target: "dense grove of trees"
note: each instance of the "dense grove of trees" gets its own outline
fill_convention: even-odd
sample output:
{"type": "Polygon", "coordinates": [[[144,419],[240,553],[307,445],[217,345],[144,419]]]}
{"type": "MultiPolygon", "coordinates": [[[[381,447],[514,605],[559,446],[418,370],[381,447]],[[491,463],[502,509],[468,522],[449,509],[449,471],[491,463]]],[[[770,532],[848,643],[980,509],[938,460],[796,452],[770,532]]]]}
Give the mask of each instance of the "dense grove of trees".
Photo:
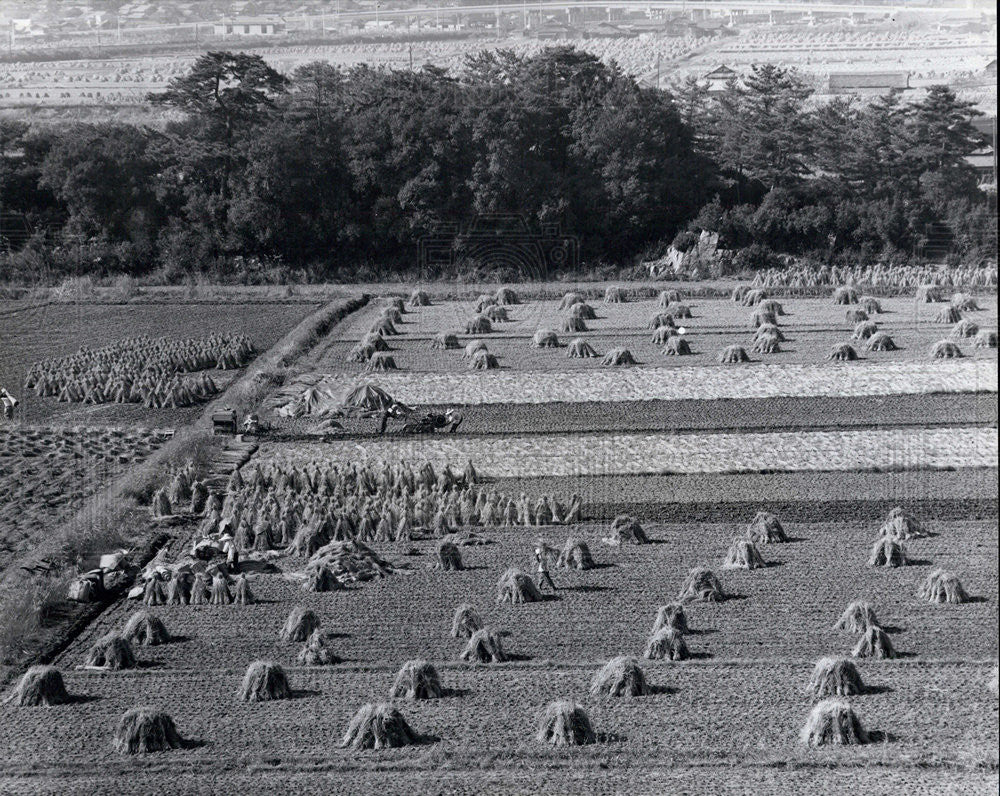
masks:
{"type": "Polygon", "coordinates": [[[458,76],[429,66],[413,73],[360,66],[345,71],[320,62],[281,76],[256,55],[211,52],[149,101],[170,110],[173,121],[160,131],[119,124],[32,127],[16,121],[0,121],[0,206],[6,231],[14,218],[23,220],[28,240],[9,235],[1,264],[8,277],[27,279],[88,272],[144,274],[155,271],[174,281],[195,273],[249,279],[286,278],[293,269],[308,278],[373,277],[417,266],[417,242],[446,222],[465,225],[478,214],[519,213],[539,230],[554,222],[579,239],[584,263],[628,264],[661,251],[672,241],[683,248],[703,229],[718,231],[724,247],[738,249],[738,267],[769,266],[779,252],[838,262],[854,258],[905,260],[918,254],[929,237],[946,236],[954,254],[972,260],[992,255],[995,193],[983,193],[962,157],[981,145],[971,121],[978,113],[945,87],[934,87],[917,103],[888,97],[866,104],[841,99],[817,106],[795,72],[764,64],[724,92],[711,95],[693,79],[664,92],[642,87],[619,70],[573,48],[553,48],[528,59],[500,50],[472,57],[458,76]]]}

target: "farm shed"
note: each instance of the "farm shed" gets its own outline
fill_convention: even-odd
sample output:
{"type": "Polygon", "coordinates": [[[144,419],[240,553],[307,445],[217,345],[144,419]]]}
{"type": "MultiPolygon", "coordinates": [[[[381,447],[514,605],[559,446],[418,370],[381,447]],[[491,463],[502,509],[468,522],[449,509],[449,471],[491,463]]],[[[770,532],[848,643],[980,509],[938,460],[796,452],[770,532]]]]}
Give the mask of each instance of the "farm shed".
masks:
{"type": "Polygon", "coordinates": [[[831,73],[829,79],[829,89],[831,94],[883,94],[907,91],[912,88],[909,84],[910,72],[885,72],[871,73],[867,72],[849,73],[831,73]]]}

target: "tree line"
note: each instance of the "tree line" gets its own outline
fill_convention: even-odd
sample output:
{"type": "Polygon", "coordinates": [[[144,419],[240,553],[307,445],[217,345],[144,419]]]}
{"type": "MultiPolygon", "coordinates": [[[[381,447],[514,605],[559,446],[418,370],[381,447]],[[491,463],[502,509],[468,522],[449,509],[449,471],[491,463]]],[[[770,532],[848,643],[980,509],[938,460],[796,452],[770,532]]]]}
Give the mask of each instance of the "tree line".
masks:
{"type": "MultiPolygon", "coordinates": [[[[964,157],[983,144],[972,122],[979,113],[944,86],[931,87],[919,101],[904,102],[891,95],[865,104],[846,98],[818,104],[796,71],[764,64],[720,93],[691,78],[665,91],[641,86],[622,70],[574,48],[557,47],[527,58],[500,49],[470,56],[456,74],[428,65],[415,72],[309,63],[285,77],[256,55],[215,51],[198,58],[188,73],[147,98],[171,120],[159,129],[113,123],[34,126],[15,120],[0,121],[0,206],[7,278],[29,280],[73,274],[156,274],[173,282],[196,275],[245,280],[376,278],[432,267],[418,259],[419,244],[447,224],[464,230],[475,217],[517,213],[533,231],[557,227],[577,239],[583,264],[629,265],[661,254],[671,242],[684,250],[702,229],[719,233],[721,246],[736,250],[736,268],[772,266],[781,253],[830,262],[879,259],[903,262],[919,256],[928,240],[945,238],[953,256],[971,260],[994,256],[995,190],[984,192],[964,157]]],[[[446,267],[496,269],[490,262],[459,262],[446,267]]]]}

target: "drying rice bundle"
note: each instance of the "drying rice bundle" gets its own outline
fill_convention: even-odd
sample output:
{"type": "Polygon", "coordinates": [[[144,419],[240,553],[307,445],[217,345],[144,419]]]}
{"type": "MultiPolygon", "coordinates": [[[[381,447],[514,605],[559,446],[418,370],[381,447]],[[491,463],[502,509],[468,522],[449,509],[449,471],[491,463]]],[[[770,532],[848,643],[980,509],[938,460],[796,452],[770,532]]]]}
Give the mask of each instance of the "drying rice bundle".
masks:
{"type": "Polygon", "coordinates": [[[369,703],[364,705],[355,713],[341,742],[341,747],[357,750],[378,750],[388,748],[397,748],[420,743],[420,737],[409,725],[403,716],[396,708],[384,703],[376,704],[369,703]]]}
{"type": "Polygon", "coordinates": [[[510,320],[509,315],[505,307],[494,304],[485,308],[482,313],[486,317],[492,322],[507,322],[510,320]]]}
{"type": "Polygon", "coordinates": [[[466,323],[465,330],[465,334],[486,334],[493,332],[491,320],[483,315],[478,315],[466,323]]]}
{"type": "Polygon", "coordinates": [[[585,570],[594,568],[594,562],[589,547],[585,541],[574,538],[568,538],[565,543],[556,561],[556,567],[562,569],[585,570]]]}
{"type": "Polygon", "coordinates": [[[867,312],[860,307],[851,307],[846,311],[845,316],[846,322],[852,324],[856,324],[870,320],[867,312]]]}
{"type": "Polygon", "coordinates": [[[137,665],[136,657],[128,640],[118,633],[111,632],[99,638],[90,648],[84,662],[84,666],[102,668],[115,671],[126,669],[134,669],[137,665]]]}
{"type": "Polygon", "coordinates": [[[746,363],[751,360],[743,347],[736,345],[730,345],[719,354],[718,359],[721,363],[728,364],[746,363]]]}
{"type": "Polygon", "coordinates": [[[149,611],[139,611],[131,616],[126,624],[122,634],[125,639],[132,643],[147,646],[166,644],[170,641],[170,635],[162,621],[149,611]]]}
{"type": "Polygon", "coordinates": [[[200,480],[196,480],[192,485],[191,492],[191,499],[189,507],[190,513],[200,515],[204,510],[209,498],[209,492],[205,483],[200,480]]]}
{"type": "Polygon", "coordinates": [[[930,573],[919,589],[918,596],[925,601],[936,603],[960,604],[968,601],[969,597],[957,576],[952,573],[939,568],[930,573]]]}
{"type": "Polygon", "coordinates": [[[496,299],[494,295],[490,294],[480,294],[475,303],[474,309],[476,313],[481,313],[488,307],[496,304],[496,299]]]}
{"type": "Polygon", "coordinates": [[[172,516],[172,507],[167,494],[165,490],[161,488],[154,493],[151,503],[152,513],[155,518],[172,516]]]}
{"type": "Polygon", "coordinates": [[[755,338],[752,349],[755,353],[762,354],[767,354],[780,353],[781,349],[777,337],[768,335],[755,338]]]}
{"type": "Polygon", "coordinates": [[[647,329],[656,330],[664,326],[674,328],[676,324],[675,324],[673,316],[667,313],[658,313],[651,316],[647,329]]]}
{"type": "Polygon", "coordinates": [[[280,700],[292,698],[292,692],[283,668],[278,664],[272,661],[256,660],[248,666],[237,693],[238,700],[252,702],[259,702],[280,700]]]}
{"type": "Polygon", "coordinates": [[[587,341],[582,338],[574,338],[570,343],[568,347],[567,356],[571,358],[596,358],[598,355],[595,349],[587,341]]]}
{"type": "Polygon", "coordinates": [[[242,573],[237,576],[234,591],[233,600],[234,604],[244,606],[254,604],[255,599],[250,588],[248,580],[245,574],[242,573]]]}
{"type": "Polygon", "coordinates": [[[470,369],[475,370],[491,370],[500,368],[499,362],[496,356],[484,348],[475,352],[470,363],[470,369]]]}
{"type": "Polygon", "coordinates": [[[760,309],[755,309],[751,317],[751,326],[756,329],[765,324],[773,325],[777,325],[777,318],[773,313],[761,311],[760,309]]]}
{"type": "Polygon", "coordinates": [[[627,299],[624,289],[618,286],[610,286],[606,288],[604,296],[604,302],[609,304],[616,303],[625,303],[627,299]]]}
{"type": "Polygon", "coordinates": [[[865,341],[865,348],[869,351],[893,351],[898,350],[898,347],[888,333],[881,331],[874,334],[865,341]]]}
{"type": "Polygon", "coordinates": [[[738,303],[742,303],[744,298],[750,289],[747,285],[739,284],[733,290],[731,296],[731,301],[738,303]]]}
{"type": "Polygon", "coordinates": [[[439,332],[434,337],[431,344],[432,348],[440,350],[451,350],[460,348],[460,346],[457,335],[453,333],[439,332]]]}
{"type": "Polygon", "coordinates": [[[672,336],[666,342],[666,344],[662,350],[663,355],[668,356],[680,356],[691,355],[692,351],[689,343],[686,338],[679,336],[672,336]]]}
{"type": "Polygon", "coordinates": [[[585,303],[585,298],[582,293],[576,292],[566,292],[560,302],[559,309],[564,310],[569,308],[578,303],[585,303]]]}
{"type": "Polygon", "coordinates": [[[754,544],[750,539],[743,537],[738,537],[733,540],[722,566],[727,569],[746,569],[750,570],[767,567],[764,560],[754,544]]]}
{"type": "Polygon", "coordinates": [[[536,348],[555,348],[559,346],[559,341],[556,332],[548,329],[539,329],[534,334],[532,340],[532,346],[536,348]]]}
{"type": "Polygon", "coordinates": [[[231,604],[233,600],[231,592],[229,590],[228,578],[224,573],[220,571],[213,577],[211,586],[210,597],[211,604],[216,605],[226,605],[231,604]]]}
{"type": "Polygon", "coordinates": [[[376,352],[368,361],[364,368],[364,372],[382,372],[398,369],[394,359],[392,355],[386,352],[376,352]]]}
{"type": "Polygon", "coordinates": [[[324,666],[339,663],[341,659],[332,651],[325,636],[317,629],[310,635],[297,656],[298,665],[309,666],[324,666]]]}
{"type": "Polygon", "coordinates": [[[362,345],[369,346],[376,352],[386,351],[390,350],[388,344],[380,333],[367,333],[361,342],[362,345]]]}
{"type": "Polygon", "coordinates": [[[768,298],[768,294],[763,289],[755,288],[746,291],[740,300],[740,303],[744,306],[755,306],[768,298]]]}
{"type": "Polygon", "coordinates": [[[961,293],[954,293],[949,303],[961,312],[975,312],[981,309],[974,296],[968,295],[961,293]]]}
{"type": "Polygon", "coordinates": [[[414,700],[423,699],[434,699],[442,697],[443,691],[438,672],[434,666],[426,661],[417,659],[405,662],[397,674],[389,694],[390,698],[402,698],[414,700]]]}
{"type": "Polygon", "coordinates": [[[172,718],[166,713],[146,707],[138,707],[128,710],[120,719],[115,732],[113,744],[116,751],[123,754],[134,754],[147,753],[182,748],[184,741],[179,734],[172,718]]]}
{"type": "Polygon", "coordinates": [[[402,323],[402,312],[396,306],[388,306],[383,308],[380,314],[380,319],[389,321],[394,324],[402,323]]]}
{"type": "Polygon", "coordinates": [[[687,304],[679,303],[675,303],[666,308],[665,313],[676,320],[677,319],[689,319],[694,318],[690,308],[687,304]]]}
{"type": "Polygon", "coordinates": [[[289,614],[280,632],[280,639],[285,642],[303,642],[316,630],[320,627],[320,620],[313,611],[296,605],[289,614]]]}
{"type": "Polygon", "coordinates": [[[483,629],[484,623],[481,617],[472,605],[467,603],[463,603],[457,607],[453,619],[451,633],[452,637],[469,639],[476,632],[483,629]]]}
{"type": "Polygon", "coordinates": [[[833,629],[856,633],[861,633],[871,626],[878,626],[878,620],[873,608],[869,603],[862,601],[852,601],[835,624],[833,629]]]}
{"type": "Polygon", "coordinates": [[[394,324],[390,319],[382,317],[376,320],[370,328],[369,333],[378,335],[383,337],[388,336],[393,336],[401,333],[396,329],[394,324]]]}
{"type": "Polygon", "coordinates": [[[842,305],[848,305],[857,304],[859,300],[858,294],[854,287],[842,286],[835,289],[832,296],[835,304],[842,305]]]}
{"type": "Polygon", "coordinates": [[[648,640],[643,654],[646,659],[653,660],[667,660],[676,661],[689,659],[690,654],[682,633],[673,627],[665,626],[656,631],[648,640]]]}
{"type": "Polygon", "coordinates": [[[865,312],[870,316],[878,314],[882,314],[883,311],[880,302],[876,299],[872,297],[866,297],[861,300],[861,305],[865,312]]]}
{"type": "Polygon", "coordinates": [[[460,656],[462,660],[472,663],[499,663],[507,661],[507,657],[503,650],[499,636],[492,630],[488,628],[481,628],[473,633],[470,637],[460,656]]]}
{"type": "Polygon", "coordinates": [[[628,349],[622,348],[616,348],[607,352],[602,359],[602,365],[609,366],[625,366],[638,364],[632,354],[628,349]]]}
{"type": "Polygon", "coordinates": [[[917,520],[905,512],[902,507],[898,506],[891,509],[879,531],[879,536],[892,536],[903,540],[925,536],[923,528],[917,520]]]}
{"type": "Polygon", "coordinates": [[[595,743],[597,738],[588,715],[580,705],[570,701],[555,701],[548,705],[539,720],[536,738],[539,742],[559,746],[577,746],[595,743]]]}
{"type": "Polygon", "coordinates": [[[934,323],[945,324],[953,324],[962,320],[961,314],[958,310],[951,306],[943,306],[937,313],[934,318],[934,323]]]}
{"type": "Polygon", "coordinates": [[[619,546],[623,544],[647,544],[649,540],[640,524],[634,517],[627,515],[619,515],[614,518],[611,525],[611,535],[602,538],[602,542],[614,546],[619,546]]]}
{"type": "Polygon", "coordinates": [[[855,745],[868,743],[869,737],[849,703],[840,699],[828,698],[816,705],[812,710],[800,734],[801,742],[812,747],[835,745],[855,745]]]}
{"type": "Polygon", "coordinates": [[[464,357],[468,359],[472,359],[478,351],[487,350],[487,344],[481,340],[473,340],[466,345],[464,351],[464,357]]]}
{"type": "Polygon", "coordinates": [[[19,680],[17,685],[4,701],[11,702],[16,706],[51,706],[65,704],[72,700],[66,689],[60,670],[52,666],[42,665],[36,665],[30,667],[19,680]]]}
{"type": "Polygon", "coordinates": [[[852,336],[854,340],[864,341],[868,339],[878,332],[878,325],[873,321],[862,321],[855,326],[852,336]]]}
{"type": "Polygon", "coordinates": [[[682,298],[681,294],[678,290],[670,289],[668,290],[664,290],[659,293],[658,304],[661,307],[666,307],[673,303],[680,302],[682,298]]]}
{"type": "Polygon", "coordinates": [[[416,290],[410,295],[408,303],[410,307],[419,307],[428,306],[432,303],[429,294],[422,290],[416,290]]]}
{"type": "Polygon", "coordinates": [[[899,540],[891,536],[887,536],[877,539],[873,547],[867,565],[875,567],[894,567],[905,566],[907,562],[904,548],[899,540]]]}
{"type": "Polygon", "coordinates": [[[955,324],[950,333],[951,337],[958,339],[974,338],[980,331],[979,326],[974,322],[968,319],[964,319],[955,324]]]}
{"type": "Polygon", "coordinates": [[[498,583],[498,590],[497,603],[507,602],[513,604],[542,601],[543,597],[531,577],[515,568],[509,568],[501,577],[498,583]]]}
{"type": "Polygon", "coordinates": [[[560,324],[560,331],[569,333],[572,332],[583,332],[588,331],[586,324],[581,318],[570,315],[562,317],[560,324]]]}
{"type": "Polygon", "coordinates": [[[747,532],[748,538],[755,543],[760,544],[788,542],[787,536],[778,518],[770,512],[762,511],[756,513],[748,525],[747,532]]]}
{"type": "Polygon", "coordinates": [[[521,303],[521,302],[516,292],[512,289],[508,287],[500,287],[496,292],[494,296],[497,305],[504,306],[517,305],[521,303]]]}
{"type": "Polygon", "coordinates": [[[596,320],[597,316],[596,312],[592,306],[584,302],[579,302],[570,306],[568,312],[568,316],[585,320],[596,320]]]}
{"type": "Polygon", "coordinates": [[[703,567],[697,567],[690,571],[681,587],[678,597],[679,602],[683,603],[698,602],[721,602],[726,599],[726,595],[720,582],[713,572],[703,567]]]}
{"type": "Polygon", "coordinates": [[[764,323],[757,327],[755,334],[755,339],[766,336],[773,336],[780,342],[784,342],[787,340],[778,325],[770,323],[764,323]]]}
{"type": "Polygon", "coordinates": [[[434,567],[439,570],[448,571],[460,570],[464,569],[460,551],[457,545],[453,542],[447,539],[443,539],[437,544],[436,551],[437,560],[434,567]]]}
{"type": "Polygon", "coordinates": [[[929,303],[935,303],[944,301],[943,293],[939,287],[935,285],[922,285],[917,287],[916,295],[918,302],[929,303]]]}
{"type": "Polygon", "coordinates": [[[897,657],[889,635],[880,627],[876,625],[869,625],[864,631],[852,652],[853,657],[860,658],[891,659],[897,657]]]}
{"type": "Polygon", "coordinates": [[[345,586],[336,576],[328,566],[319,562],[312,562],[306,567],[305,578],[302,584],[302,590],[313,593],[325,593],[345,590],[345,586]]]}
{"type": "Polygon", "coordinates": [[[932,345],[930,352],[931,358],[936,359],[944,359],[963,358],[963,354],[961,350],[955,343],[950,340],[940,340],[932,345]]]}
{"type": "Polygon", "coordinates": [[[767,299],[761,301],[756,305],[757,311],[773,314],[775,317],[785,316],[786,314],[781,303],[773,299],[767,299]]]}
{"type": "Polygon", "coordinates": [[[858,352],[854,350],[854,347],[848,343],[839,343],[830,349],[830,353],[825,356],[832,362],[856,362],[858,357],[858,352]]]}
{"type": "Polygon", "coordinates": [[[655,636],[662,628],[671,628],[681,633],[688,632],[689,628],[685,611],[682,605],[678,603],[672,603],[662,606],[658,609],[651,632],[655,636]]]}
{"type": "Polygon", "coordinates": [[[652,691],[647,682],[638,660],[630,656],[617,656],[604,665],[595,675],[591,684],[590,691],[591,697],[633,697],[647,695],[652,691]]]}
{"type": "Polygon", "coordinates": [[[654,344],[659,345],[664,345],[672,337],[677,335],[676,329],[671,326],[663,325],[656,328],[653,332],[651,339],[654,344]]]}
{"type": "Polygon", "coordinates": [[[994,330],[981,329],[976,336],[974,344],[975,348],[997,348],[997,332],[994,330]]]}
{"type": "Polygon", "coordinates": [[[807,688],[808,693],[815,699],[821,699],[833,696],[849,696],[863,694],[866,688],[855,665],[851,660],[843,658],[824,657],[816,663],[807,688]]]}

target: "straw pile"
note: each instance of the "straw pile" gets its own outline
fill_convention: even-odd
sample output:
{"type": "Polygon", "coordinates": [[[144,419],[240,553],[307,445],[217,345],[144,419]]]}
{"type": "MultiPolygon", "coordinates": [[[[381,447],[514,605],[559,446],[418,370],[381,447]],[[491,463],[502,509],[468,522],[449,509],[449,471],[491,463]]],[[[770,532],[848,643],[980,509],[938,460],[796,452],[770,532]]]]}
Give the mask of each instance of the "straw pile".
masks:
{"type": "Polygon", "coordinates": [[[940,324],[955,324],[962,320],[961,314],[958,310],[951,306],[944,306],[939,310],[935,316],[934,321],[940,324]]]}
{"type": "Polygon", "coordinates": [[[628,515],[618,515],[612,522],[610,535],[601,539],[607,545],[618,546],[625,544],[647,544],[649,540],[642,527],[635,518],[628,515]]]}
{"type": "Polygon", "coordinates": [[[555,348],[559,346],[559,340],[556,332],[548,329],[539,329],[534,334],[532,340],[532,346],[536,348],[555,348]]]}
{"type": "Polygon", "coordinates": [[[29,668],[19,680],[17,685],[4,701],[19,706],[51,706],[69,703],[71,698],[66,689],[60,671],[53,666],[41,665],[36,665],[29,668]]]}
{"type": "Polygon", "coordinates": [[[647,695],[652,691],[647,682],[637,659],[629,656],[619,656],[612,659],[596,673],[591,684],[590,691],[591,697],[633,697],[647,695]]]}
{"type": "Polygon", "coordinates": [[[487,628],[483,628],[474,632],[469,638],[467,643],[460,656],[462,660],[472,663],[500,663],[506,661],[507,657],[502,647],[499,636],[492,630],[487,628]]]}
{"type": "Polygon", "coordinates": [[[854,361],[858,360],[858,355],[856,350],[850,345],[846,343],[834,345],[827,356],[828,360],[835,361],[854,361]]]}
{"type": "Polygon", "coordinates": [[[750,358],[743,347],[736,345],[730,345],[719,354],[718,359],[721,363],[727,364],[744,363],[749,362],[750,358]]]}
{"type": "Polygon", "coordinates": [[[606,288],[604,296],[604,302],[608,304],[623,303],[627,301],[627,297],[624,289],[618,286],[610,286],[606,288]]]}
{"type": "Polygon", "coordinates": [[[919,590],[917,595],[922,599],[931,603],[946,604],[960,604],[969,601],[969,596],[957,576],[951,572],[938,568],[929,574],[919,590]]]}
{"type": "Polygon", "coordinates": [[[390,698],[403,698],[412,700],[440,698],[443,694],[443,690],[438,672],[434,666],[426,661],[420,659],[407,661],[398,672],[389,693],[390,698]]]}
{"type": "Polygon", "coordinates": [[[905,566],[907,562],[905,551],[900,541],[892,536],[885,536],[877,539],[873,546],[868,562],[868,566],[879,567],[896,567],[905,566]]]}
{"type": "Polygon", "coordinates": [[[853,633],[862,633],[872,626],[878,626],[878,620],[873,608],[869,603],[862,601],[854,601],[849,604],[834,626],[835,630],[843,630],[853,633]]]}
{"type": "Polygon", "coordinates": [[[549,704],[540,718],[536,735],[537,741],[555,746],[575,746],[595,743],[597,738],[588,715],[580,705],[570,701],[556,701],[549,704]]]}
{"type": "Polygon", "coordinates": [[[529,602],[542,601],[543,597],[531,577],[517,569],[512,567],[507,570],[498,581],[498,590],[497,603],[504,603],[519,604],[529,602]]]}
{"type": "Polygon", "coordinates": [[[682,605],[678,603],[671,603],[662,606],[658,609],[651,632],[655,636],[662,628],[670,628],[682,633],[690,631],[685,611],[682,605]]]}
{"type": "Polygon", "coordinates": [[[616,348],[607,352],[602,359],[602,365],[609,366],[625,366],[638,364],[632,354],[628,349],[622,348],[616,348]]]}
{"type": "Polygon", "coordinates": [[[863,694],[866,688],[854,663],[847,659],[842,658],[824,657],[817,662],[813,671],[807,690],[814,699],[821,699],[833,696],[849,696],[863,694]]]}
{"type": "Polygon", "coordinates": [[[388,748],[396,748],[420,743],[420,737],[408,724],[403,716],[396,708],[384,703],[376,704],[369,703],[362,706],[353,716],[341,743],[341,747],[357,750],[376,750],[388,748]]]}
{"type": "Polygon", "coordinates": [[[137,662],[130,643],[122,636],[113,632],[105,635],[98,639],[89,650],[84,662],[84,666],[102,668],[113,671],[136,668],[137,662]]]}
{"type": "Polygon", "coordinates": [[[733,540],[722,566],[727,569],[746,569],[750,570],[767,567],[764,560],[754,544],[749,538],[738,537],[733,540]]]}
{"type": "Polygon", "coordinates": [[[324,666],[338,663],[342,660],[330,648],[327,637],[317,629],[310,635],[297,657],[298,664],[304,666],[324,666]]]}
{"type": "Polygon", "coordinates": [[[556,567],[561,569],[586,570],[594,567],[594,562],[589,547],[585,541],[574,538],[569,538],[565,542],[556,562],[556,567]]]}
{"type": "Polygon", "coordinates": [[[170,641],[170,635],[163,623],[157,616],[147,611],[139,611],[131,616],[126,624],[122,636],[131,643],[147,646],[166,644],[170,641]]]}
{"type": "Polygon", "coordinates": [[[459,638],[469,639],[478,631],[484,629],[484,623],[481,617],[472,605],[467,603],[463,603],[457,607],[453,619],[451,633],[452,637],[459,638]]]}
{"type": "Polygon", "coordinates": [[[817,704],[811,712],[800,734],[801,742],[812,747],[835,745],[854,745],[868,743],[870,738],[848,702],[839,699],[829,698],[817,704]]]}
{"type": "Polygon", "coordinates": [[[876,625],[869,625],[864,631],[852,652],[853,657],[860,658],[891,659],[897,657],[889,635],[880,627],[876,625]]]}
{"type": "Polygon", "coordinates": [[[179,734],[171,717],[166,713],[146,707],[137,707],[126,712],[120,719],[115,732],[113,744],[116,751],[123,754],[140,754],[177,749],[184,746],[184,741],[179,734]]]}
{"type": "Polygon", "coordinates": [[[307,640],[312,633],[320,627],[320,620],[314,612],[299,606],[294,606],[284,624],[280,633],[280,639],[285,642],[302,642],[307,640]]]}
{"type": "Polygon", "coordinates": [[[571,358],[596,358],[598,355],[594,348],[587,341],[582,338],[574,338],[569,344],[567,352],[567,356],[571,358]]]}
{"type": "Polygon", "coordinates": [[[653,660],[668,660],[675,661],[688,659],[690,654],[682,633],[671,627],[662,627],[649,638],[643,654],[646,659],[653,660]]]}
{"type": "Polygon", "coordinates": [[[857,304],[859,300],[858,294],[854,287],[842,286],[835,289],[832,296],[834,303],[841,305],[848,305],[857,304]]]}
{"type": "Polygon", "coordinates": [[[698,567],[691,570],[682,585],[678,598],[679,602],[684,604],[694,602],[721,602],[726,599],[726,595],[718,579],[713,572],[703,567],[698,567]]]}
{"type": "Polygon", "coordinates": [[[862,321],[855,326],[852,336],[854,340],[862,341],[868,339],[878,332],[877,324],[873,321],[862,321]]]}
{"type": "Polygon", "coordinates": [[[747,535],[750,540],[757,544],[778,543],[788,542],[787,536],[778,518],[770,512],[762,511],[756,513],[748,525],[747,535]]]}
{"type": "Polygon", "coordinates": [[[434,337],[431,344],[433,349],[444,350],[451,350],[461,348],[456,334],[453,333],[439,332],[434,337]]]}
{"type": "Polygon", "coordinates": [[[277,663],[270,661],[256,660],[249,665],[237,692],[238,700],[249,702],[259,702],[281,700],[291,698],[292,692],[283,668],[277,663]]]}
{"type": "Polygon", "coordinates": [[[866,349],[870,351],[894,351],[899,349],[891,337],[888,333],[880,331],[868,338],[865,344],[866,349]]]}

